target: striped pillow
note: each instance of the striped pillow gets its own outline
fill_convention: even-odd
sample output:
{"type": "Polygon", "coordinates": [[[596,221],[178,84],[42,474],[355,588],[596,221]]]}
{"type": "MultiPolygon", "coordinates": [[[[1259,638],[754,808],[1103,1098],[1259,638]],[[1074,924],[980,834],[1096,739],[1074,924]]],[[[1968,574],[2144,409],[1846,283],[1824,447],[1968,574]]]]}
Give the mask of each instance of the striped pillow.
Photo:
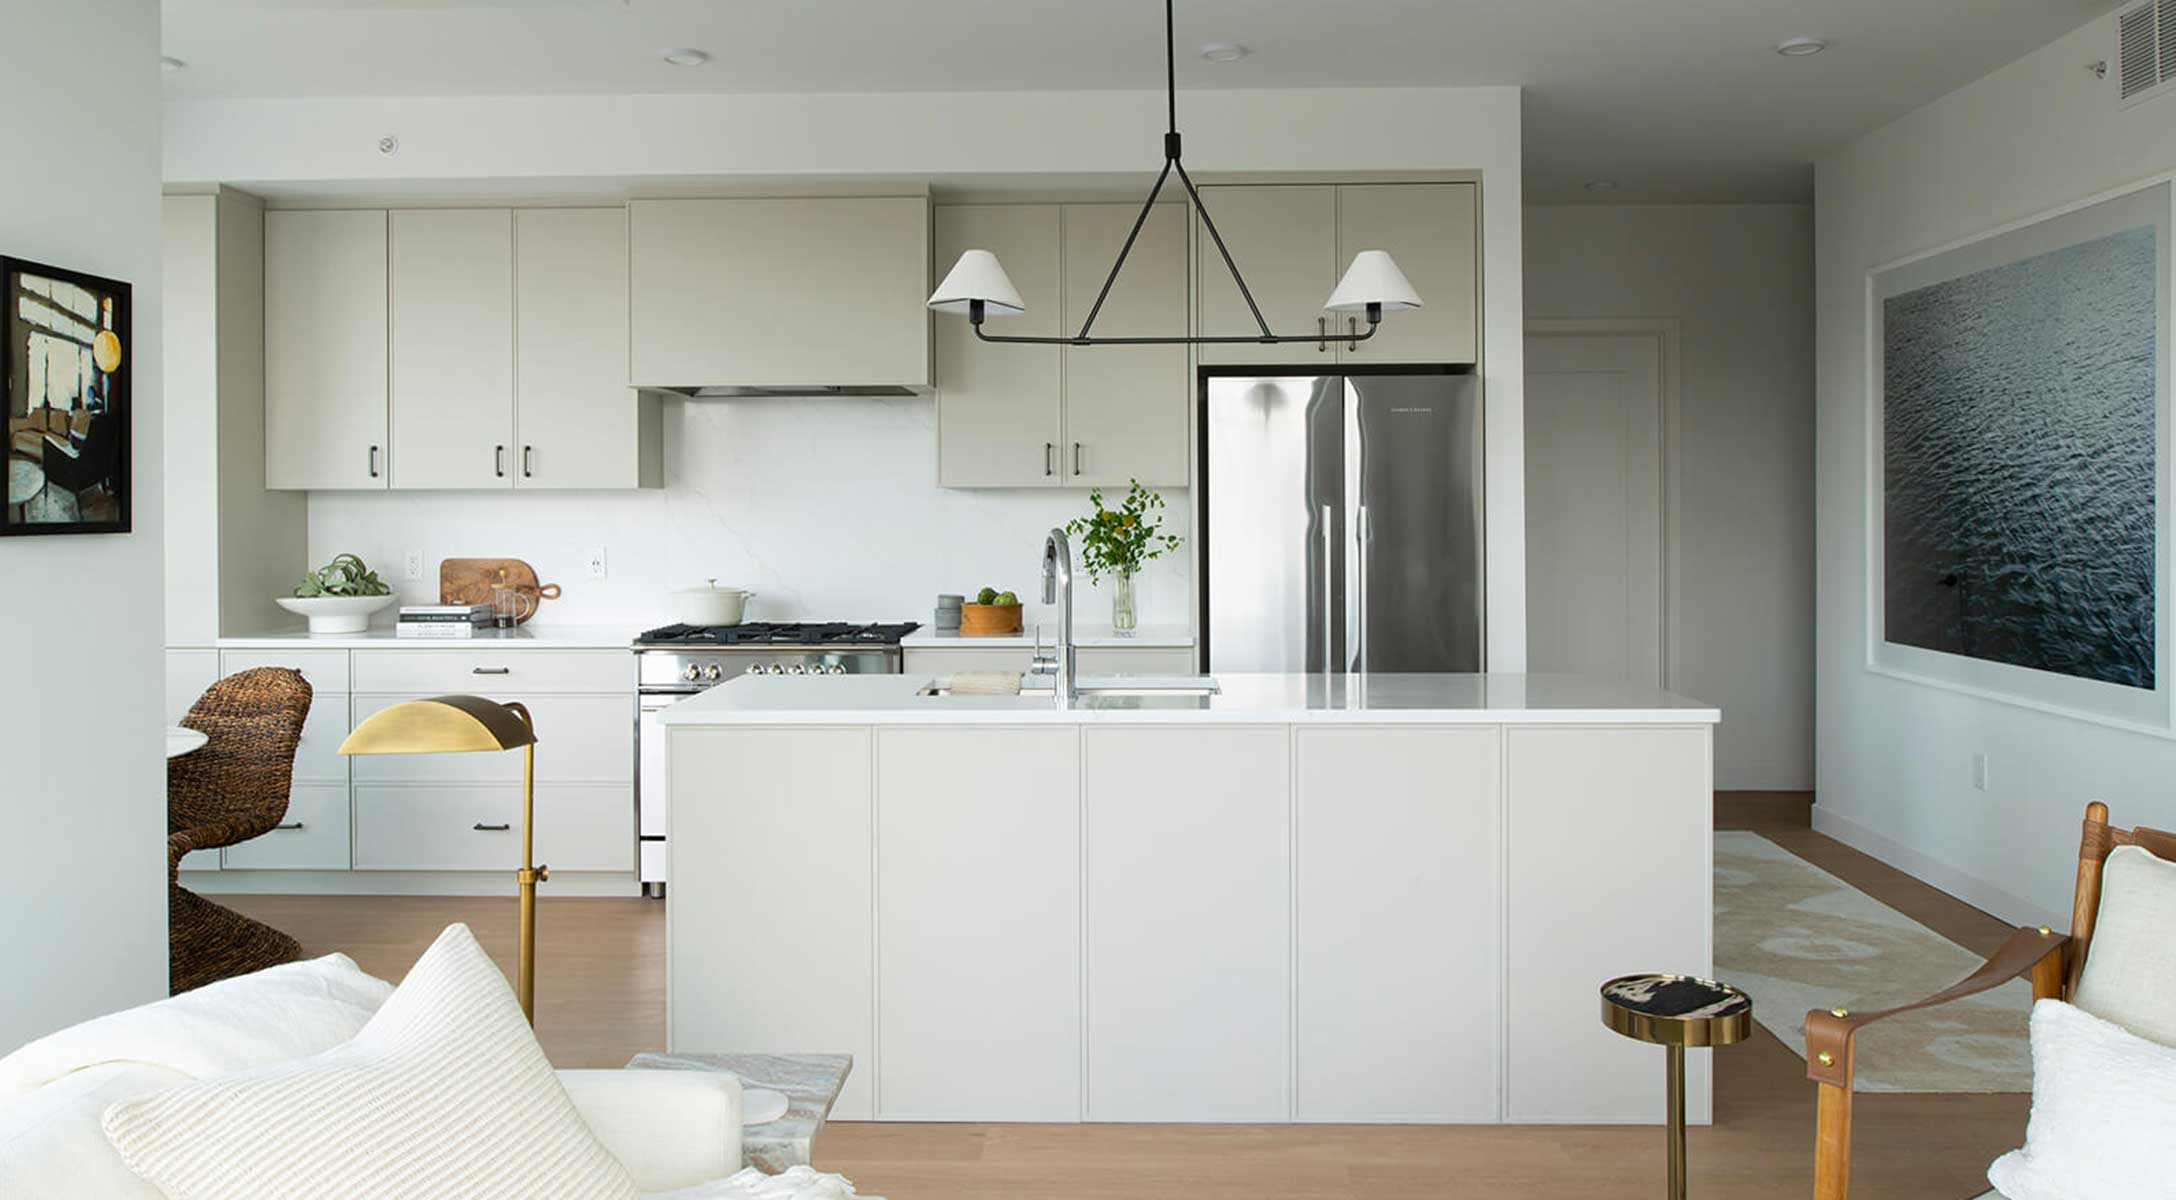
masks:
{"type": "Polygon", "coordinates": [[[293,1197],[411,1197],[444,1200],[528,1196],[581,1200],[636,1200],[629,1174],[592,1135],[555,1076],[499,970],[463,924],[449,925],[353,1041],[321,1054],[122,1101],[105,1110],[102,1127],[130,1168],[175,1200],[280,1200],[293,1197]]]}

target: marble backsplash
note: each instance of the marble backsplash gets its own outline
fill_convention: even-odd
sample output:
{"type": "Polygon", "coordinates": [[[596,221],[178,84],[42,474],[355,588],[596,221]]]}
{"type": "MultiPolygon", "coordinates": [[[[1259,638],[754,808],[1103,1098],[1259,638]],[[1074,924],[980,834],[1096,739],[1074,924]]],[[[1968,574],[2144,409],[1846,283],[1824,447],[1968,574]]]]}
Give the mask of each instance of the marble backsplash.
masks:
{"type": "MultiPolygon", "coordinates": [[[[562,584],[564,598],[546,603],[539,620],[556,624],[662,624],[671,619],[670,591],[711,580],[754,591],[750,620],[916,620],[928,625],[938,592],[968,593],[984,585],[1017,591],[1036,618],[1041,540],[1048,528],[1088,511],[1087,489],[952,490],[936,486],[936,413],[932,397],[759,399],[664,400],[665,488],[635,492],[322,492],[309,498],[309,548],[313,564],[347,551],[361,555],[410,603],[436,602],[437,562],[447,557],[518,557],[534,565],[543,581],[562,584]],[[607,579],[589,578],[588,554],[600,545],[608,552],[607,579]],[[425,579],[403,579],[408,552],[421,552],[425,579]]],[[[1184,489],[1168,491],[1167,529],[1189,539],[1177,552],[1150,565],[1138,588],[1143,624],[1192,624],[1191,498],[1184,489]]],[[[1108,591],[1089,584],[1083,572],[1076,595],[1076,617],[1085,624],[1109,621],[1108,591]]]]}

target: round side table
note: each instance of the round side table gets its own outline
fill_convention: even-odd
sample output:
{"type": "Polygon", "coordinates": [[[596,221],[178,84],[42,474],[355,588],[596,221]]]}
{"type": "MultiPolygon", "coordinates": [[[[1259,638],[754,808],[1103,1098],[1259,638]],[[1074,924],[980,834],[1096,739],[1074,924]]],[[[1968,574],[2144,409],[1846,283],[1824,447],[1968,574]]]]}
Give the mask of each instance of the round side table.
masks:
{"type": "Polygon", "coordinates": [[[1627,1037],[1666,1048],[1668,1200],[1685,1200],[1687,1193],[1685,1093],[1685,1048],[1729,1045],[1750,1036],[1752,1005],[1749,995],[1729,985],[1682,975],[1654,973],[1623,976],[1601,985],[1602,1021],[1610,1030],[1627,1037]]]}

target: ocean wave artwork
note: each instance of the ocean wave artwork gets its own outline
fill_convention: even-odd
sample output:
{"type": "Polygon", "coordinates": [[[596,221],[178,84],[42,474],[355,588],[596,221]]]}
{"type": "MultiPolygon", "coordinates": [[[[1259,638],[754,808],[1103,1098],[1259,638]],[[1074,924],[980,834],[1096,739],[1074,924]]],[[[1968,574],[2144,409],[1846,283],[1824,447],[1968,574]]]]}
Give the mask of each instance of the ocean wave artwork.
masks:
{"type": "Polygon", "coordinates": [[[2146,225],[1887,297],[1882,307],[1884,635],[1889,642],[2140,689],[2156,687],[2157,370],[2158,230],[2146,225]]]}

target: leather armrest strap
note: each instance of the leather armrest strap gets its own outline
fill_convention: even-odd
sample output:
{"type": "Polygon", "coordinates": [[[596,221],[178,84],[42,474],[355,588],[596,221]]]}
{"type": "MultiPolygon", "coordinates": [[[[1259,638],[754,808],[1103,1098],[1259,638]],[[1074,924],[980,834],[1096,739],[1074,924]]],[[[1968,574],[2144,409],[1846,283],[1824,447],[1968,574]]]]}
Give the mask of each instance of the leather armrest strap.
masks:
{"type": "Polygon", "coordinates": [[[1810,1010],[1805,1025],[1808,1077],[1816,1082],[1846,1088],[1851,1087],[1851,1042],[1858,1028],[1889,1017],[1937,1006],[1993,989],[2030,973],[2038,963],[2065,947],[2069,937],[2039,928],[2026,928],[2017,930],[1980,968],[1947,989],[1914,1003],[1879,1011],[1838,1015],[1836,1010],[1810,1010]]]}

